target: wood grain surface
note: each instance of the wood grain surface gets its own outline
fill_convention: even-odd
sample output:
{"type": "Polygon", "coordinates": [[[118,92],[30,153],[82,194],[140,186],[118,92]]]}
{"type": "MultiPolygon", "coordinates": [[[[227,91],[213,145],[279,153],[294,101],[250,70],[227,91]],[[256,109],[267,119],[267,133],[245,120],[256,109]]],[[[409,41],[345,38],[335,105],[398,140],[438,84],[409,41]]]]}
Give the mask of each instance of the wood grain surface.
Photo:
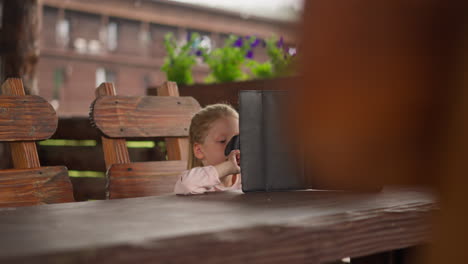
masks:
{"type": "Polygon", "coordinates": [[[52,136],[57,128],[58,119],[54,110],[50,104],[44,99],[38,96],[0,96],[0,141],[7,141],[11,142],[16,141],[26,141],[41,140],[49,138],[52,136]]]}
{"type": "Polygon", "coordinates": [[[133,137],[151,137],[174,136],[187,136],[190,122],[192,115],[199,110],[199,105],[196,100],[190,97],[156,97],[150,96],[136,97],[114,96],[100,96],[94,103],[94,108],[91,116],[97,128],[107,136],[112,138],[133,137]]]}
{"type": "MultiPolygon", "coordinates": [[[[111,165],[115,164],[126,163],[130,163],[130,158],[126,144],[126,140],[122,138],[118,138],[112,139],[101,135],[102,144],[104,155],[106,170],[110,168],[111,165]]],[[[95,91],[96,98],[104,96],[116,96],[116,92],[115,88],[112,83],[102,83],[95,91]]],[[[91,104],[90,117],[91,125],[96,126],[93,119],[94,111],[94,105],[96,101],[91,104]]]]}
{"type": "Polygon", "coordinates": [[[187,161],[156,161],[154,162],[138,162],[126,164],[116,164],[111,167],[107,173],[108,183],[108,198],[112,199],[138,197],[153,196],[173,193],[175,184],[181,172],[185,170],[187,166],[187,161]]]}
{"type": "Polygon", "coordinates": [[[425,190],[398,189],[390,188],[380,193],[368,194],[354,194],[343,192],[309,191],[244,194],[240,192],[228,192],[194,196],[178,196],[174,195],[51,205],[0,210],[0,261],[9,263],[221,263],[323,263],[347,257],[363,256],[428,242],[430,235],[430,226],[428,218],[436,207],[433,195],[425,190]]]}
{"type": "Polygon", "coordinates": [[[66,167],[45,167],[33,169],[16,169],[0,170],[0,207],[6,207],[27,206],[43,204],[71,202],[74,202],[72,186],[68,176],[68,172],[66,167]]]}
{"type": "MultiPolygon", "coordinates": [[[[14,168],[18,169],[35,168],[40,167],[40,164],[35,143],[31,141],[15,141],[9,143],[10,150],[13,164],[14,168]]],[[[1,89],[2,95],[7,96],[18,96],[20,97],[25,96],[25,92],[21,78],[9,78],[2,84],[1,89]]],[[[27,125],[28,121],[19,120],[11,119],[7,119],[5,121],[15,123],[11,126],[20,126],[27,125]]],[[[57,124],[55,124],[54,132],[55,131],[57,124]]],[[[36,113],[30,113],[34,115],[36,113]]]]}
{"type": "MultiPolygon", "coordinates": [[[[189,154],[189,141],[188,137],[182,138],[167,137],[165,139],[167,152],[168,160],[188,160],[189,154]]],[[[177,84],[174,82],[165,81],[162,85],[157,88],[157,96],[168,96],[179,97],[179,92],[177,84]]],[[[171,135],[166,135],[169,136],[171,135]]]]}

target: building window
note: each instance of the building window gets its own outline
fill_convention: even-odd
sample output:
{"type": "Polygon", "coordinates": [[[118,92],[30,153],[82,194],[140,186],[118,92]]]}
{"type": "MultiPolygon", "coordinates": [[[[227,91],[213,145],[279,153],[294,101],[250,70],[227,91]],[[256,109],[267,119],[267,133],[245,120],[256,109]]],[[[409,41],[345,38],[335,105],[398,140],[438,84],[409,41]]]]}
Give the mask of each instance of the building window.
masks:
{"type": "Polygon", "coordinates": [[[140,29],[139,36],[139,41],[142,47],[148,47],[150,42],[151,42],[151,35],[149,30],[148,27],[144,27],[140,29]]]}
{"type": "Polygon", "coordinates": [[[61,19],[57,21],[56,28],[56,32],[57,42],[62,45],[64,46],[68,45],[70,38],[70,21],[67,19],[61,19]]]}
{"type": "Polygon", "coordinates": [[[58,68],[54,70],[54,86],[52,95],[52,99],[57,100],[61,99],[60,98],[60,91],[62,88],[65,81],[65,69],[63,68],[58,68]]]}
{"type": "Polygon", "coordinates": [[[149,74],[145,74],[147,75],[144,75],[143,80],[144,90],[147,91],[145,90],[152,86],[152,79],[150,75],[149,74]]]}
{"type": "Polygon", "coordinates": [[[96,87],[97,87],[104,82],[116,83],[116,73],[107,69],[103,68],[98,68],[96,71],[96,87]]]}
{"type": "Polygon", "coordinates": [[[114,51],[117,49],[118,45],[118,24],[115,22],[109,22],[107,26],[107,47],[109,51],[114,51]]]}
{"type": "Polygon", "coordinates": [[[54,84],[52,94],[52,99],[50,103],[56,111],[59,107],[59,103],[61,95],[61,91],[63,88],[65,81],[65,77],[66,71],[65,73],[65,68],[58,68],[54,70],[54,84]]]}

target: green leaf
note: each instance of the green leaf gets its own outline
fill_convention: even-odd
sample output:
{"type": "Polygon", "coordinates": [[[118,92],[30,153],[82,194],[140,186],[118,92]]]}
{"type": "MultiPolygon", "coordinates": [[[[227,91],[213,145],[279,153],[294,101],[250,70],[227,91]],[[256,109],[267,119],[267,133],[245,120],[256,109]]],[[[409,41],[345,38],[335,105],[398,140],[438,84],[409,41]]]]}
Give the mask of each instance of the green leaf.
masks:
{"type": "Polygon", "coordinates": [[[200,37],[197,33],[191,34],[191,39],[183,45],[179,47],[172,33],[167,33],[164,38],[164,46],[167,53],[166,57],[164,59],[164,63],[160,70],[166,73],[166,77],[169,81],[173,81],[179,84],[192,84],[193,82],[192,68],[196,63],[196,58],[195,53],[193,49],[195,41],[200,37]]]}

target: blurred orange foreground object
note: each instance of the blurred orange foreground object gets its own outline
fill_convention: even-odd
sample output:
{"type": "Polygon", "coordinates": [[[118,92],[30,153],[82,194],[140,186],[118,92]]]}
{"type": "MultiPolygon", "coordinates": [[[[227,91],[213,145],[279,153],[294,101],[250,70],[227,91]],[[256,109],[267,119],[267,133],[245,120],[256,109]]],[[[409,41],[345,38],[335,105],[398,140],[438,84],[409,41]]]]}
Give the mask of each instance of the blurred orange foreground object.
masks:
{"type": "Polygon", "coordinates": [[[426,258],[426,263],[462,263],[468,259],[468,251],[463,249],[467,220],[465,190],[468,180],[465,160],[467,156],[468,83],[462,81],[468,72],[468,42],[461,37],[468,36],[466,1],[412,1],[400,0],[386,1],[350,0],[346,1],[306,1],[302,30],[302,43],[299,50],[303,80],[294,87],[299,87],[294,106],[297,116],[295,133],[304,144],[307,152],[309,165],[313,167],[315,181],[327,185],[424,184],[435,186],[441,193],[442,220],[438,221],[438,234],[430,258],[426,258]]]}

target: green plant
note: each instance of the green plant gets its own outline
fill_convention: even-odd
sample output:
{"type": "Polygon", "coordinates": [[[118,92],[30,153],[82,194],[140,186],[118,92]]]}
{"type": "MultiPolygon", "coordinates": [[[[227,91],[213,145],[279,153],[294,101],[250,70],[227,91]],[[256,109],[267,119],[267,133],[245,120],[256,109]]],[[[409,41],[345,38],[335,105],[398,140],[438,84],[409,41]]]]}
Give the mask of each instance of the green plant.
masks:
{"type": "Polygon", "coordinates": [[[295,49],[291,48],[288,50],[285,49],[283,40],[282,36],[278,41],[277,37],[273,36],[265,41],[266,45],[267,53],[271,61],[273,70],[274,76],[282,76],[289,75],[294,72],[293,66],[296,57],[296,53],[295,49]]]}
{"type": "Polygon", "coordinates": [[[167,53],[161,70],[166,73],[166,77],[169,81],[173,81],[179,84],[193,84],[192,68],[196,63],[196,56],[194,51],[194,47],[197,42],[199,35],[195,33],[188,34],[187,38],[187,42],[182,46],[178,46],[175,38],[172,33],[165,34],[164,42],[164,46],[167,53]]]}
{"type": "Polygon", "coordinates": [[[226,41],[223,47],[215,49],[208,53],[206,49],[200,49],[200,54],[203,58],[205,62],[209,67],[211,71],[210,75],[204,80],[207,82],[228,82],[244,80],[248,79],[249,76],[245,73],[243,67],[246,66],[246,61],[253,56],[252,47],[257,41],[255,37],[248,37],[244,38],[231,35],[226,41]]]}
{"type": "Polygon", "coordinates": [[[250,60],[247,64],[251,71],[255,80],[256,79],[260,78],[261,79],[267,78],[271,78],[275,76],[273,70],[273,66],[271,62],[267,61],[263,63],[258,62],[254,60],[250,60]]]}
{"type": "Polygon", "coordinates": [[[282,76],[291,75],[294,71],[295,55],[296,53],[295,48],[289,48],[287,51],[284,46],[283,38],[278,39],[276,36],[272,36],[264,42],[269,60],[263,63],[251,60],[248,65],[252,73],[255,78],[265,78],[278,77],[282,76]]]}

